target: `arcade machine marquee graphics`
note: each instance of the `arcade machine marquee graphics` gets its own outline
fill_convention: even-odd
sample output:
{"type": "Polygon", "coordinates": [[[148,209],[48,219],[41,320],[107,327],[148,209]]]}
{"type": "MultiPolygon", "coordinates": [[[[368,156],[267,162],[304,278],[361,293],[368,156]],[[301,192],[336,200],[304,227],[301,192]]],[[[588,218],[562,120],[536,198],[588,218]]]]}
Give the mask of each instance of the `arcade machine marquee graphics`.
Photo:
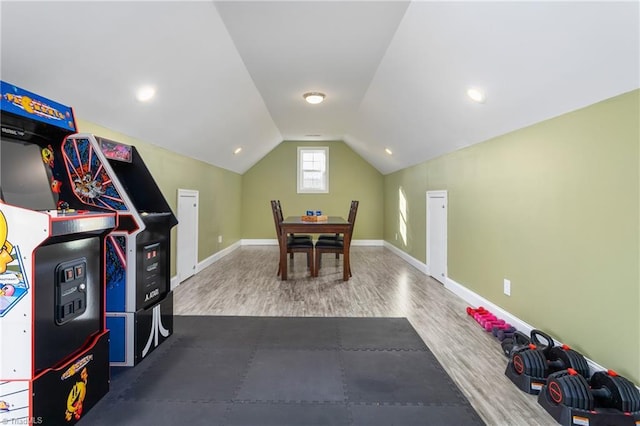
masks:
{"type": "Polygon", "coordinates": [[[0,423],[15,424],[37,423],[62,425],[74,423],[109,391],[109,332],[106,328],[104,301],[105,237],[116,225],[117,216],[113,212],[88,208],[73,195],[76,184],[65,176],[61,148],[62,140],[76,131],[72,109],[5,82],[0,82],[1,95],[0,102],[1,135],[0,142],[0,337],[0,423]]]}

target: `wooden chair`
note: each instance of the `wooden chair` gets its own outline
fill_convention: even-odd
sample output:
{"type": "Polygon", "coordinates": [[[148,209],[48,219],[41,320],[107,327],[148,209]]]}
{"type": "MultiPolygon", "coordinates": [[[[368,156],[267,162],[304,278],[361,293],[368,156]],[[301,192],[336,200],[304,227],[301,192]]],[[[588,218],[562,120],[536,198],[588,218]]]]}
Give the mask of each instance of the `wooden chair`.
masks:
{"type": "MultiPolygon", "coordinates": [[[[304,240],[312,241],[312,239],[311,235],[297,234],[289,234],[289,237],[299,241],[304,240]]],[[[284,219],[280,200],[273,200],[276,202],[278,211],[279,219],[281,221],[284,219]]],[[[291,258],[293,258],[293,254],[291,254],[291,258]]]]}
{"type": "MultiPolygon", "coordinates": [[[[358,209],[359,201],[355,200],[352,200],[348,218],[348,222],[352,223],[355,221],[355,217],[358,209]]],[[[318,238],[318,240],[326,240],[343,241],[343,235],[339,234],[321,234],[318,238]]],[[[339,253],[336,253],[336,259],[339,259],[339,253]]]]}
{"type": "MultiPolygon", "coordinates": [[[[282,244],[286,244],[286,251],[290,254],[292,258],[294,253],[298,252],[307,253],[307,266],[310,270],[311,276],[314,277],[314,249],[313,242],[310,237],[308,238],[296,238],[292,236],[287,236],[286,241],[282,241],[281,236],[281,223],[283,219],[282,213],[279,202],[276,200],[272,200],[271,203],[277,237],[280,249],[282,244]]],[[[279,276],[282,272],[282,266],[279,261],[279,265],[277,275],[279,276]]]]}
{"type": "MultiPolygon", "coordinates": [[[[345,247],[343,236],[337,234],[335,235],[331,235],[332,238],[318,239],[315,244],[315,276],[318,276],[319,271],[321,264],[321,258],[323,253],[335,253],[338,259],[341,253],[344,256],[346,250],[350,250],[350,245],[345,247]]],[[[357,201],[352,201],[348,220],[350,224],[349,231],[349,241],[351,241],[359,202],[357,201]]],[[[346,268],[350,278],[352,275],[350,265],[350,261],[344,264],[344,268],[346,268]]]]}

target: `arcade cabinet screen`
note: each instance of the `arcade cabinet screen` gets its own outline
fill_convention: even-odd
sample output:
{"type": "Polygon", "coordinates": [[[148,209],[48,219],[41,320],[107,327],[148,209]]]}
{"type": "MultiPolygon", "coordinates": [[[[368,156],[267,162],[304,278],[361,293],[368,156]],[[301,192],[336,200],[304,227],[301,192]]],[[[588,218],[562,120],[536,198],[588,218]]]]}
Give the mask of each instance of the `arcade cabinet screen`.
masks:
{"type": "Polygon", "coordinates": [[[47,172],[48,165],[43,161],[40,147],[36,144],[6,139],[0,139],[0,186],[2,193],[2,197],[5,203],[33,210],[55,210],[57,202],[51,189],[50,182],[47,172]]]}

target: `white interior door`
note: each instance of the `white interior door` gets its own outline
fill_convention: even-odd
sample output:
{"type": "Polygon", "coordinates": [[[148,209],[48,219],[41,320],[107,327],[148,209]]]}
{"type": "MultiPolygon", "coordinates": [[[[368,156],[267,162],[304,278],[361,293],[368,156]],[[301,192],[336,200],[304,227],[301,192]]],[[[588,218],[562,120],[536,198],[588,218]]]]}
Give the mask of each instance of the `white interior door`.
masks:
{"type": "Polygon", "coordinates": [[[194,190],[178,189],[178,214],[177,241],[177,268],[178,282],[181,282],[195,274],[197,262],[198,232],[198,204],[199,192],[194,190]]]}
{"type": "Polygon", "coordinates": [[[444,284],[447,276],[447,191],[427,191],[427,263],[430,275],[437,280],[444,284]]]}

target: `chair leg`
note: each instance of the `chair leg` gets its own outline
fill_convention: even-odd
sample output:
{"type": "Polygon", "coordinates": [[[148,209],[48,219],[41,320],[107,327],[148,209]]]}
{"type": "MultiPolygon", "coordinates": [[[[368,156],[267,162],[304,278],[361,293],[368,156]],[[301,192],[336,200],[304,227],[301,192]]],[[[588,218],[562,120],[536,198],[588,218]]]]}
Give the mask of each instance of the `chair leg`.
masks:
{"type": "Polygon", "coordinates": [[[319,273],[320,266],[321,262],[321,253],[316,251],[315,254],[315,264],[314,271],[315,277],[318,277],[319,273]]]}

